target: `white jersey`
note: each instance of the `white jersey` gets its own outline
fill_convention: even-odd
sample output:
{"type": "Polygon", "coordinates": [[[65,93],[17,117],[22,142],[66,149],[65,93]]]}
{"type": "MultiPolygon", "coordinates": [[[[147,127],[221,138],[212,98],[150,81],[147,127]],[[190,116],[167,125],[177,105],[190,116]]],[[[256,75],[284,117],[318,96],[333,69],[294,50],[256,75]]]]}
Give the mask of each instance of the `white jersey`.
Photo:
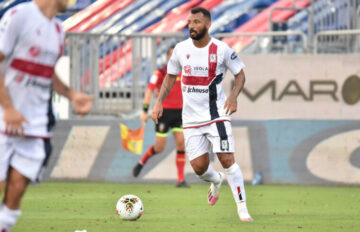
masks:
{"type": "Polygon", "coordinates": [[[182,71],[181,81],[183,94],[183,106],[182,117],[184,129],[203,126],[218,121],[230,121],[230,116],[225,113],[224,106],[226,99],[222,86],[223,79],[228,68],[235,76],[245,67],[243,63],[233,50],[225,43],[213,37],[206,47],[198,48],[194,45],[192,39],[190,38],[177,44],[169,61],[167,67],[167,73],[176,75],[182,71]]]}
{"type": "MultiPolygon", "coordinates": [[[[29,121],[29,125],[24,125],[24,135],[38,137],[50,137],[50,133],[51,129],[54,124],[54,119],[51,102],[54,67],[59,57],[61,56],[64,44],[64,33],[61,21],[55,18],[49,19],[45,17],[34,2],[29,2],[18,5],[7,11],[0,22],[0,52],[5,55],[5,59],[1,65],[1,70],[3,75],[5,86],[12,101],[15,108],[29,121]]],[[[5,128],[2,109],[0,105],[0,132],[4,132],[5,128]]]]}

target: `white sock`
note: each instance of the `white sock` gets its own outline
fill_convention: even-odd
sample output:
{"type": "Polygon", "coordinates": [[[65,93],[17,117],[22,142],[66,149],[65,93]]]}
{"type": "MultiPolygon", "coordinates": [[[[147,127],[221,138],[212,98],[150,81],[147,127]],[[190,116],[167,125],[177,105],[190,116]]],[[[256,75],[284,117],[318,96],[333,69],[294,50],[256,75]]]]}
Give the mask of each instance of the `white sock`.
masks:
{"type": "Polygon", "coordinates": [[[214,170],[212,166],[211,165],[210,163],[206,172],[199,176],[199,178],[205,181],[217,184],[220,180],[220,176],[218,172],[214,170]]]}
{"type": "Polygon", "coordinates": [[[13,227],[21,214],[21,210],[13,210],[9,209],[6,205],[2,204],[1,203],[0,210],[0,231],[10,232],[13,227]]]}
{"type": "Polygon", "coordinates": [[[244,202],[246,201],[246,197],[244,185],[244,181],[242,173],[240,168],[237,163],[234,163],[232,166],[226,169],[225,170],[227,176],[227,180],[233,194],[234,199],[236,203],[244,202]]]}

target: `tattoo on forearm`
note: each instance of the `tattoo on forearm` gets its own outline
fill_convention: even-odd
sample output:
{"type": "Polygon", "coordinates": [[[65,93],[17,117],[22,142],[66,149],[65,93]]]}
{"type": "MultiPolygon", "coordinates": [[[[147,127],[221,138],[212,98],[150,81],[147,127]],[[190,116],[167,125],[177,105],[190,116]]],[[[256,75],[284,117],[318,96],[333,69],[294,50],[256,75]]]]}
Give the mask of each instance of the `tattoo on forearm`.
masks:
{"type": "Polygon", "coordinates": [[[163,83],[160,93],[160,94],[159,98],[161,102],[163,102],[169,93],[170,91],[166,85],[167,84],[163,83]]]}

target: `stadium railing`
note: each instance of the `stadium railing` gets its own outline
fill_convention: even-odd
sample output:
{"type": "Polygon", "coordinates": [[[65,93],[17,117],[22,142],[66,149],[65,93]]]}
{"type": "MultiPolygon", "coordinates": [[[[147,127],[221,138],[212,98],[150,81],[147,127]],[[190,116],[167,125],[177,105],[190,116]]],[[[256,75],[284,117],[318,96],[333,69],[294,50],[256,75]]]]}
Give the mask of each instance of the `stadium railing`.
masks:
{"type": "Polygon", "coordinates": [[[318,32],[315,36],[313,54],[324,53],[360,53],[360,28],[355,30],[344,30],[322,31],[318,32]]]}
{"type": "Polygon", "coordinates": [[[219,33],[214,36],[218,38],[233,37],[256,37],[255,42],[248,48],[240,52],[243,53],[259,54],[268,53],[308,53],[308,43],[306,35],[300,31],[274,31],[272,32],[261,32],[253,33],[255,32],[243,33],[219,33]],[[279,45],[274,43],[269,43],[274,38],[278,38],[277,41],[287,40],[288,36],[299,37],[299,39],[283,44],[279,45]]]}
{"type": "MultiPolygon", "coordinates": [[[[93,108],[89,115],[95,115],[122,116],[134,113],[135,110],[141,108],[145,88],[152,73],[158,68],[166,63],[166,50],[177,42],[184,39],[184,35],[180,33],[166,33],[162,34],[136,33],[130,35],[120,34],[104,34],[82,33],[67,33],[65,54],[70,57],[70,85],[76,90],[90,93],[95,96],[93,108]]],[[[70,118],[75,116],[71,114],[72,110],[70,109],[70,118]]]]}

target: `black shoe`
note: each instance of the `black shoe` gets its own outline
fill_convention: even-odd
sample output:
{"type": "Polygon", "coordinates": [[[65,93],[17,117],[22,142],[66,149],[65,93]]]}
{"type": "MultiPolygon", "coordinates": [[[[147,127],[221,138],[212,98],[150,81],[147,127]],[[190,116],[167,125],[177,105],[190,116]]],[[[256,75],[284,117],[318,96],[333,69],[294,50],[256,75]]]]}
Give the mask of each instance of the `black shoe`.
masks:
{"type": "Polygon", "coordinates": [[[138,163],[134,166],[133,171],[133,176],[136,177],[139,175],[144,165],[140,163],[138,163]]]}
{"type": "Polygon", "coordinates": [[[179,181],[176,185],[176,187],[181,188],[189,188],[190,186],[186,183],[185,179],[184,181],[180,182],[179,181]]]}

